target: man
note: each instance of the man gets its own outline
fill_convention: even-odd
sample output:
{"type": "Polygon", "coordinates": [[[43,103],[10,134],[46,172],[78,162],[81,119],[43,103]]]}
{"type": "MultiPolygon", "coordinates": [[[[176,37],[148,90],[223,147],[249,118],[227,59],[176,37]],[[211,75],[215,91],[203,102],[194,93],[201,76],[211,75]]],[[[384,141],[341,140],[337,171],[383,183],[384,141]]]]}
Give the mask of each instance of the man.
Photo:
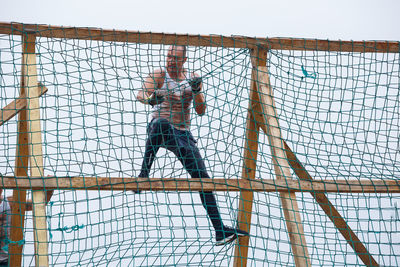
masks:
{"type": "MultiPolygon", "coordinates": [[[[170,46],[167,56],[166,68],[162,69],[157,69],[146,78],[143,84],[143,88],[137,95],[137,99],[144,104],[153,105],[152,120],[148,126],[147,131],[148,137],[146,143],[145,153],[139,177],[143,177],[148,178],[151,167],[159,148],[163,147],[173,152],[181,162],[192,178],[209,178],[204,162],[200,154],[195,141],[190,131],[190,108],[193,101],[196,113],[201,116],[206,112],[206,103],[204,94],[201,92],[202,88],[201,78],[195,73],[189,73],[184,64],[187,59],[185,46],[170,46]]],[[[235,229],[225,226],[222,221],[213,192],[200,192],[200,197],[203,205],[206,210],[216,232],[216,245],[223,245],[231,242],[239,236],[249,235],[248,233],[239,229],[235,229]]]]}
{"type": "MultiPolygon", "coordinates": [[[[25,211],[32,211],[33,204],[31,200],[28,200],[24,203],[19,203],[14,200],[12,196],[7,198],[2,195],[4,189],[0,188],[0,267],[4,266],[8,266],[8,241],[10,236],[11,222],[11,205],[21,205],[19,204],[25,205],[25,211]]],[[[49,202],[53,194],[53,190],[48,190],[46,196],[46,204],[49,202]]]]}

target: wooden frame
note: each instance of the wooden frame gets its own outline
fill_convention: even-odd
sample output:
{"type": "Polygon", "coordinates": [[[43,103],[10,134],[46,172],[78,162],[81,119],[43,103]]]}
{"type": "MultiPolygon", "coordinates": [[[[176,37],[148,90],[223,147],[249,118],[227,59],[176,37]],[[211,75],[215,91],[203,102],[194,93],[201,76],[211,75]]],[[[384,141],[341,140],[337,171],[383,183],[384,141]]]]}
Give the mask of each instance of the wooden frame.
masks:
{"type": "MultiPolygon", "coordinates": [[[[2,109],[2,123],[19,113],[17,149],[16,154],[16,164],[15,171],[16,175],[27,175],[29,166],[30,176],[36,176],[43,175],[43,163],[41,133],[39,97],[45,92],[37,80],[37,73],[35,47],[35,43],[36,37],[34,33],[28,32],[23,37],[23,44],[20,97],[2,109]]],[[[46,197],[44,192],[41,188],[40,190],[32,190],[33,220],[34,228],[35,262],[36,266],[48,266],[48,255],[47,228],[45,208],[46,197]]],[[[23,240],[24,217],[25,213],[26,193],[18,184],[18,179],[16,179],[15,189],[13,193],[13,198],[16,203],[11,203],[12,208],[11,229],[10,239],[16,243],[11,244],[9,256],[11,266],[20,266],[22,262],[22,253],[23,245],[18,245],[18,241],[23,240]]]]}
{"type": "Polygon", "coordinates": [[[367,52],[399,53],[399,42],[387,41],[335,41],[315,39],[285,38],[254,38],[239,36],[201,35],[179,34],[156,33],[146,32],[130,31],[108,30],[96,28],[63,27],[47,25],[27,24],[0,22],[0,34],[21,35],[28,30],[36,32],[37,37],[90,40],[134,43],[190,45],[197,46],[243,48],[255,48],[259,46],[268,49],[286,50],[315,51],[367,52]]]}
{"type": "MultiPolygon", "coordinates": [[[[28,140],[27,117],[27,97],[25,93],[24,80],[24,74],[25,68],[22,68],[22,74],[20,96],[19,98],[13,101],[1,110],[0,122],[0,126],[19,113],[18,124],[18,136],[16,153],[15,174],[17,176],[28,176],[28,164],[29,155],[28,140]]],[[[9,246],[9,260],[12,266],[21,266],[23,245],[19,245],[19,241],[23,239],[24,220],[26,197],[26,192],[17,186],[19,185],[16,182],[13,194],[14,203],[11,203],[11,211],[12,215],[11,222],[11,227],[10,240],[12,241],[9,246]]],[[[38,91],[37,94],[40,96],[47,92],[48,90],[43,84],[39,83],[37,87],[38,91]]],[[[24,44],[28,44],[28,42],[24,42],[24,44]]]]}
{"type": "MultiPolygon", "coordinates": [[[[311,264],[296,199],[296,192],[310,192],[318,203],[366,265],[378,266],[378,264],[325,195],[327,193],[400,193],[400,183],[395,180],[327,180],[321,181],[313,180],[283,139],[280,130],[266,64],[268,50],[330,51],[367,53],[400,53],[399,42],[371,41],[337,41],[290,38],[253,38],[238,36],[200,35],[190,35],[109,30],[93,28],[82,28],[0,22],[0,34],[22,35],[24,41],[20,97],[2,109],[0,126],[19,112],[18,133],[18,144],[16,154],[15,177],[0,177],[4,188],[14,188],[14,199],[21,203],[26,202],[26,194],[24,190],[33,190],[35,253],[37,266],[48,266],[47,235],[45,216],[45,195],[43,189],[108,190],[195,191],[241,191],[238,216],[238,228],[250,231],[253,196],[253,192],[279,192],[284,213],[296,266],[307,266],[311,264]],[[252,51],[251,55],[253,67],[249,104],[246,125],[246,142],[243,155],[242,179],[162,179],[87,177],[60,177],[44,178],[39,107],[38,97],[48,89],[37,83],[37,75],[35,53],[35,37],[156,44],[166,44],[236,48],[248,48],[252,51]],[[255,179],[256,174],[259,132],[260,128],[268,136],[276,179],[255,179]],[[292,180],[291,167],[301,180],[292,180]]],[[[23,239],[25,205],[13,205],[12,229],[11,240],[15,242],[23,239]]],[[[234,266],[246,266],[249,237],[240,237],[236,243],[234,266]]],[[[10,248],[10,263],[14,266],[21,265],[22,246],[11,243],[10,248]]]]}
{"type": "MultiPolygon", "coordinates": [[[[276,178],[286,182],[293,180],[288,161],[285,155],[282,136],[280,128],[274,101],[273,94],[269,78],[267,66],[258,66],[256,69],[256,82],[259,98],[259,104],[262,111],[261,121],[257,123],[264,126],[266,130],[265,134],[267,135],[270,145],[272,158],[272,162],[274,167],[276,178]]],[[[286,192],[280,192],[280,198],[285,218],[291,246],[296,266],[311,266],[310,256],[309,255],[303,228],[301,217],[299,211],[297,200],[295,192],[288,191],[286,192]]],[[[252,68],[255,68],[254,63],[252,68]]]]}
{"type": "MultiPolygon", "coordinates": [[[[376,261],[349,226],[337,210],[328,199],[324,193],[326,192],[321,192],[313,191],[315,192],[310,192],[327,215],[357,254],[364,263],[369,266],[379,266],[376,261]]],[[[285,159],[282,165],[284,165],[287,172],[288,167],[286,163],[287,160],[298,177],[303,180],[300,183],[305,180],[315,182],[308,173],[283,139],[278,139],[275,143],[271,143],[271,149],[273,150],[277,148],[280,153],[277,158],[281,160],[285,159]],[[285,153],[281,154],[283,150],[285,153]]],[[[265,119],[261,112],[257,112],[256,116],[261,129],[269,136],[276,136],[280,135],[278,131],[279,127],[278,122],[272,122],[273,129],[271,131],[268,126],[272,124],[265,119]]],[[[260,95],[261,96],[272,97],[263,101],[264,110],[271,110],[266,112],[273,120],[277,117],[273,110],[275,106],[272,95],[272,90],[266,87],[260,95]]],[[[260,79],[260,84],[269,84],[269,80],[267,76],[264,76],[264,80],[260,79]]],[[[311,263],[300,262],[295,264],[298,266],[305,266],[311,263]]],[[[263,73],[267,72],[266,68],[258,70],[263,73]]],[[[400,183],[394,180],[394,184],[398,184],[400,183]]],[[[275,169],[279,171],[279,168],[275,167],[275,169]]],[[[348,180],[345,182],[353,182],[348,180]]],[[[300,236],[299,232],[296,236],[300,236]]],[[[290,202],[293,203],[294,199],[290,202]]],[[[278,174],[277,177],[281,177],[278,174]]],[[[291,242],[291,243],[293,247],[293,242],[291,242]]]]}

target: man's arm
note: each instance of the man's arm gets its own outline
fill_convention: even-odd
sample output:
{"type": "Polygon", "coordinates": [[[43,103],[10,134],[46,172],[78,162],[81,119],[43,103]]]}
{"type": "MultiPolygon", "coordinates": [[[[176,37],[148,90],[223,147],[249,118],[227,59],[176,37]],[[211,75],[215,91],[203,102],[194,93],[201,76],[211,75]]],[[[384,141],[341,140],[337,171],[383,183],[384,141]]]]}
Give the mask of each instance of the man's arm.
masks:
{"type": "Polygon", "coordinates": [[[162,86],[164,77],[164,71],[160,69],[149,75],[145,80],[143,84],[142,90],[140,90],[137,94],[137,100],[144,104],[150,104],[149,101],[155,91],[162,86]]]}
{"type": "MultiPolygon", "coordinates": [[[[201,116],[205,114],[206,108],[206,102],[204,94],[202,92],[203,84],[201,81],[200,84],[198,86],[198,92],[194,92],[194,105],[196,113],[201,116]]],[[[198,74],[194,73],[193,72],[193,77],[200,77],[198,74]]]]}

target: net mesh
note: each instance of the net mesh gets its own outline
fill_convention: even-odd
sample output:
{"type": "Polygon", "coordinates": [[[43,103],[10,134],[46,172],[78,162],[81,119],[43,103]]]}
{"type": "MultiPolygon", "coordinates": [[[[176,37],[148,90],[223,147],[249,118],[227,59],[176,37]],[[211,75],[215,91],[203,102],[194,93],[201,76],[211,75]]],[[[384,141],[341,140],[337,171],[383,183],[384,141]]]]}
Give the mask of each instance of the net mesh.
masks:
{"type": "MultiPolygon", "coordinates": [[[[400,180],[400,144],[399,53],[370,53],[323,51],[268,50],[267,66],[283,137],[315,180],[336,179],[361,180],[400,180]]],[[[135,99],[146,78],[154,69],[165,68],[168,45],[36,37],[38,80],[49,89],[40,99],[40,114],[42,130],[44,174],[60,177],[138,177],[144,157],[147,125],[151,120],[151,108],[135,99]]],[[[49,261],[51,265],[126,266],[197,266],[202,265],[229,266],[233,264],[235,243],[220,247],[215,246],[215,232],[202,206],[198,192],[158,192],[146,191],[136,194],[130,191],[78,190],[56,190],[46,208],[49,237],[49,261]]],[[[186,68],[199,74],[203,79],[203,90],[207,103],[206,115],[199,116],[192,110],[190,128],[211,177],[228,179],[241,178],[252,69],[249,50],[242,48],[188,46],[186,68]]],[[[376,260],[383,266],[400,266],[400,237],[399,194],[361,193],[357,194],[328,194],[329,199],[376,260]]],[[[248,256],[248,266],[295,266],[284,215],[278,192],[255,192],[254,196],[248,256]]],[[[357,266],[363,263],[308,191],[296,193],[311,264],[325,266],[357,266]]],[[[0,35],[0,108],[19,97],[23,42],[20,35],[0,35]]],[[[0,126],[0,172],[2,176],[13,176],[14,170],[18,120],[14,118],[0,126]]],[[[175,155],[161,148],[151,170],[150,177],[186,178],[190,176],[175,155]]],[[[223,221],[228,225],[236,226],[240,196],[239,192],[217,192],[217,202],[223,221]]],[[[256,178],[275,179],[268,137],[260,133],[256,178]]],[[[27,212],[24,234],[23,265],[34,265],[32,212],[27,212]]],[[[12,190],[5,190],[3,196],[11,196],[12,190]]]]}

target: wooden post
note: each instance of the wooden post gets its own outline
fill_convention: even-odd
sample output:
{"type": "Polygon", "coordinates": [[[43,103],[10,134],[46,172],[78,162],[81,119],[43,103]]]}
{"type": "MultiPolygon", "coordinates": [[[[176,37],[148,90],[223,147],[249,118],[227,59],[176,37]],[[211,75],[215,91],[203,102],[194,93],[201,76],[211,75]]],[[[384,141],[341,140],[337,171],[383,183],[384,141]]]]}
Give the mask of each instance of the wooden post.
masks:
{"type": "MultiPolygon", "coordinates": [[[[22,260],[23,244],[19,245],[16,242],[23,240],[23,234],[25,218],[26,191],[22,190],[14,189],[13,194],[14,203],[11,203],[11,211],[12,215],[11,222],[10,240],[12,241],[9,246],[9,260],[10,266],[22,266],[22,260]]],[[[29,153],[28,142],[27,113],[27,111],[24,107],[18,114],[18,132],[16,152],[15,173],[16,176],[28,176],[29,153]]],[[[25,34],[22,39],[23,43],[22,65],[21,70],[21,80],[20,97],[26,97],[25,83],[25,69],[24,64],[26,61],[27,54],[24,52],[28,50],[28,41],[25,34]]]]}
{"type": "MultiPolygon", "coordinates": [[[[276,178],[290,180],[292,179],[289,163],[286,157],[281,133],[271,87],[267,67],[261,66],[257,66],[256,81],[260,104],[263,114],[261,117],[262,121],[257,122],[266,125],[268,138],[270,143],[272,157],[276,178]]],[[[293,254],[296,266],[311,266],[311,264],[304,234],[304,229],[302,224],[295,193],[291,192],[280,192],[280,197],[285,217],[293,254]]]]}
{"type": "MultiPolygon", "coordinates": [[[[252,78],[250,92],[250,97],[247,116],[246,127],[246,135],[244,153],[244,159],[242,171],[242,178],[247,179],[255,179],[258,148],[259,128],[257,124],[254,112],[254,108],[258,107],[258,95],[255,80],[255,70],[253,69],[252,74],[252,78]]],[[[243,230],[250,232],[253,198],[253,192],[249,191],[241,191],[238,213],[238,227],[243,230]]],[[[241,237],[236,241],[234,261],[234,266],[247,266],[247,260],[249,241],[249,237],[241,237]]],[[[257,60],[256,64],[262,65],[266,65],[266,54],[261,53],[257,50],[251,50],[252,58],[258,59],[257,60]]]]}
{"type": "MultiPolygon", "coordinates": [[[[26,40],[25,61],[23,62],[24,74],[24,83],[26,91],[27,101],[27,117],[28,139],[30,166],[30,175],[36,177],[44,176],[43,171],[43,165],[42,144],[40,119],[39,92],[37,88],[38,84],[36,63],[35,44],[35,34],[29,33],[28,32],[26,40]]],[[[47,231],[45,207],[46,199],[45,192],[42,190],[32,191],[33,214],[33,218],[35,253],[35,260],[36,266],[48,266],[48,254],[47,231]]]]}

